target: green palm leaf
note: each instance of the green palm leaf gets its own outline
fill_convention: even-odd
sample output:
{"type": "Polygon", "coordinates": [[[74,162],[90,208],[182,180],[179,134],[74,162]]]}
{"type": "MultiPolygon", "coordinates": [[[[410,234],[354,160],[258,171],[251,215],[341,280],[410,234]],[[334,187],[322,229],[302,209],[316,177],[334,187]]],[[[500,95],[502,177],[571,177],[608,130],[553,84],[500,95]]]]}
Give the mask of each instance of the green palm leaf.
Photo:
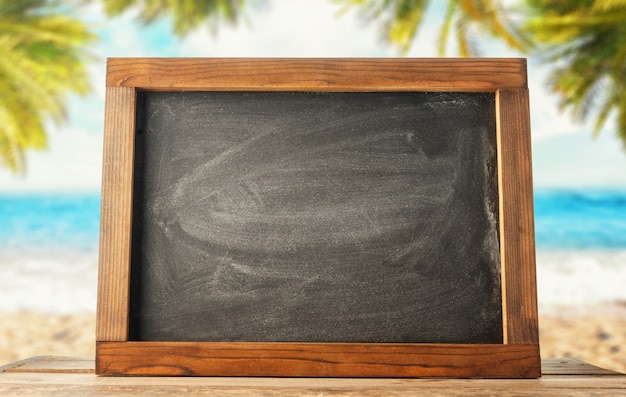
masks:
{"type": "MultiPolygon", "coordinates": [[[[479,52],[476,42],[475,37],[482,34],[502,40],[511,47],[520,50],[531,48],[531,43],[526,34],[509,15],[512,11],[505,8],[500,0],[447,0],[446,9],[437,44],[439,55],[443,56],[446,52],[451,30],[454,29],[459,55],[464,56],[476,56],[479,52]]],[[[427,0],[333,0],[344,5],[344,10],[353,7],[357,7],[365,19],[372,21],[380,21],[384,38],[389,42],[398,46],[404,55],[409,51],[414,42],[428,7],[435,4],[427,0]]]]}
{"type": "Polygon", "coordinates": [[[101,0],[104,6],[105,12],[110,16],[117,16],[128,10],[137,10],[138,19],[147,25],[161,18],[171,17],[172,19],[174,33],[181,35],[187,34],[188,32],[206,22],[214,28],[222,21],[233,24],[237,22],[246,5],[247,0],[101,0]]]}
{"type": "Polygon", "coordinates": [[[537,41],[545,45],[541,54],[546,61],[554,65],[549,78],[549,83],[553,91],[559,95],[561,108],[572,113],[574,118],[583,121],[595,114],[594,135],[597,135],[612,115],[616,116],[618,136],[626,143],[626,67],[626,0],[589,0],[578,2],[558,2],[547,0],[533,0],[529,2],[535,15],[528,22],[527,29],[537,41]]]}
{"type": "Polygon", "coordinates": [[[47,145],[45,122],[49,118],[58,123],[66,119],[66,97],[68,92],[84,94],[89,91],[88,78],[85,66],[86,54],[85,45],[95,38],[82,23],[63,15],[60,11],[56,2],[48,0],[0,0],[0,103],[0,164],[15,172],[25,172],[25,152],[29,149],[44,149],[47,145]]]}

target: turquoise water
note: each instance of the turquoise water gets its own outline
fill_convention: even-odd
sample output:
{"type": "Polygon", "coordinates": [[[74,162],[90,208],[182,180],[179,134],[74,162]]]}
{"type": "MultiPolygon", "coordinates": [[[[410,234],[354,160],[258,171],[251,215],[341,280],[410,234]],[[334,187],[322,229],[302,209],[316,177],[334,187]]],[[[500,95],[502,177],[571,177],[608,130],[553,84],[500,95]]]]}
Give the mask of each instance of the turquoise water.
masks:
{"type": "Polygon", "coordinates": [[[566,190],[556,191],[544,190],[535,193],[535,224],[536,244],[539,249],[577,250],[598,249],[626,249],[626,191],[604,190],[566,190]]]}
{"type": "Polygon", "coordinates": [[[89,195],[0,195],[0,250],[23,251],[30,251],[68,249],[78,251],[90,251],[97,249],[99,234],[100,208],[100,197],[97,193],[89,195]]]}
{"type": "MultiPolygon", "coordinates": [[[[29,310],[59,313],[94,312],[96,305],[100,198],[98,194],[86,195],[0,195],[0,310],[29,310]]],[[[581,190],[573,191],[545,191],[536,192],[535,201],[537,248],[538,294],[540,305],[580,305],[592,302],[609,302],[626,300],[626,192],[581,190]]]]}
{"type": "MultiPolygon", "coordinates": [[[[98,194],[90,195],[0,195],[0,250],[27,250],[68,249],[82,251],[97,250],[99,231],[100,198],[98,194]]],[[[603,249],[626,249],[626,191],[590,190],[565,190],[561,191],[541,190],[535,193],[535,218],[536,240],[538,249],[570,250],[603,249]]]]}

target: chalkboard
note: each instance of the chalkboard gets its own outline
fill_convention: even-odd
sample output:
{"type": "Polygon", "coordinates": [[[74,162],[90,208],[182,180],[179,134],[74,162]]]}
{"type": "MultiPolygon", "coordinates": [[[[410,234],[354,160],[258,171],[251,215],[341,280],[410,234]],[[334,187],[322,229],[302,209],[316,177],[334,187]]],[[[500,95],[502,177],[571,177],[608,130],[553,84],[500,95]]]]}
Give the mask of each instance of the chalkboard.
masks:
{"type": "Polygon", "coordinates": [[[502,343],[495,117],[494,93],[373,93],[233,92],[140,92],[137,130],[135,196],[133,251],[130,330],[132,340],[207,341],[273,341],[502,343]]]}
{"type": "Polygon", "coordinates": [[[107,68],[96,352],[97,375],[432,377],[534,378],[541,374],[538,337],[529,114],[526,64],[524,59],[207,59],[109,58],[107,68]]]}

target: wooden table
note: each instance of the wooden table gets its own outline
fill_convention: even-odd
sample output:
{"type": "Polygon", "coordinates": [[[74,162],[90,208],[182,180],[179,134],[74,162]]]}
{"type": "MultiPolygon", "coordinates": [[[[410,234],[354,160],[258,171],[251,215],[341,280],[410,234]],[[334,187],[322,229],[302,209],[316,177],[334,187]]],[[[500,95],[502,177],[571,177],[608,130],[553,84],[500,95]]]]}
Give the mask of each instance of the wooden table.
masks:
{"type": "Polygon", "coordinates": [[[525,380],[449,379],[399,379],[257,378],[123,377],[99,377],[94,374],[94,359],[90,357],[71,357],[39,356],[0,367],[0,396],[125,396],[148,395],[259,396],[277,395],[282,396],[417,396],[480,396],[484,395],[507,396],[626,396],[626,375],[596,367],[573,359],[546,359],[542,361],[542,378],[525,380]]]}

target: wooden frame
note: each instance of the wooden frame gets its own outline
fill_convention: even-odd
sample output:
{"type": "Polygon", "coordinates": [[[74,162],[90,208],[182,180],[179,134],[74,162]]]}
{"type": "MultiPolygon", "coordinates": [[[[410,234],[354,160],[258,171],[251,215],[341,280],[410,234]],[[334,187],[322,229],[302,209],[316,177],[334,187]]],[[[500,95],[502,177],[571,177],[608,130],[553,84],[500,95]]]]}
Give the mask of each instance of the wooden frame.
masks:
{"type": "Polygon", "coordinates": [[[96,340],[96,373],[106,375],[266,376],[399,377],[453,377],[536,378],[541,374],[538,337],[529,112],[525,59],[133,59],[108,59],[106,96],[99,277],[96,340]],[[135,342],[128,339],[132,218],[132,198],[136,94],[138,90],[155,91],[268,91],[425,92],[495,92],[496,113],[503,327],[503,344],[412,344],[237,342],[135,342]]]}

